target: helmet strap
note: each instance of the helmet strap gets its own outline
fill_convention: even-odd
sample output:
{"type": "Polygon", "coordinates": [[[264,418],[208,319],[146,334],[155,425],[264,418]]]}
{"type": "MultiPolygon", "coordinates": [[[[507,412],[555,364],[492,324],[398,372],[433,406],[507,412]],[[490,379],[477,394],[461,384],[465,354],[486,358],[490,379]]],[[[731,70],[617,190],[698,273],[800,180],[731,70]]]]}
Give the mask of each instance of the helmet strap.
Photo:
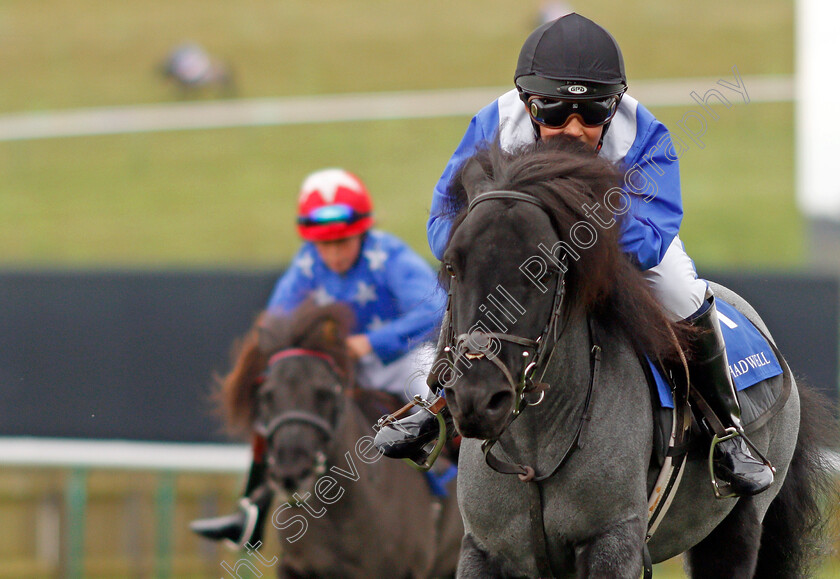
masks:
{"type": "Polygon", "coordinates": [[[602,131],[601,136],[595,150],[599,153],[602,147],[605,136],[609,127],[611,123],[611,121],[602,126],[602,131]]]}

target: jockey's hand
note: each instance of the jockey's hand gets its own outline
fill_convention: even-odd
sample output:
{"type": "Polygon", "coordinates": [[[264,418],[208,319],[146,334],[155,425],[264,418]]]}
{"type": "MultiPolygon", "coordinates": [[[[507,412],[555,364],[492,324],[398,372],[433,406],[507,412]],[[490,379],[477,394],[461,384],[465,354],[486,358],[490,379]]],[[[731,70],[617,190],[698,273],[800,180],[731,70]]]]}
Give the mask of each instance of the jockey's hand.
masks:
{"type": "Polygon", "coordinates": [[[351,354],[355,359],[359,359],[372,352],[372,347],[367,336],[363,334],[350,335],[346,340],[346,342],[351,354]]]}

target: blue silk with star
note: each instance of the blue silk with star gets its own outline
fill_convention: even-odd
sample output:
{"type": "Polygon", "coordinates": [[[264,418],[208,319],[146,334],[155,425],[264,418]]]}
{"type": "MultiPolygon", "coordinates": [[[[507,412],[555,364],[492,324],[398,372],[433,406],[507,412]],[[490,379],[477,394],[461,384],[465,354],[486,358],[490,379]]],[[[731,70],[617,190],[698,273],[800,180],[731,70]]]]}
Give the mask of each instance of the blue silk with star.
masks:
{"type": "Polygon", "coordinates": [[[356,318],[354,333],[363,333],[367,335],[376,354],[386,364],[395,360],[432,337],[439,325],[445,308],[446,296],[437,283],[436,277],[430,265],[395,235],[373,229],[365,236],[359,258],[352,268],[344,274],[337,274],[329,269],[319,256],[313,243],[307,242],[303,244],[285,273],[277,282],[268,304],[269,309],[278,308],[285,312],[291,311],[311,296],[319,303],[325,304],[336,301],[347,303],[354,311],[356,318]]]}

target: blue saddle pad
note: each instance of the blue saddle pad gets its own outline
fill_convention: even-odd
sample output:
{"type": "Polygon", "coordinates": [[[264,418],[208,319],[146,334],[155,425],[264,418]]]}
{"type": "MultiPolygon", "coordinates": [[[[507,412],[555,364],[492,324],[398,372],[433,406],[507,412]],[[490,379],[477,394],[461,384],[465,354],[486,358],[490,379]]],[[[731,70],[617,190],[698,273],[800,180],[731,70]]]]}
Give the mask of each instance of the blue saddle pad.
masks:
{"type": "MultiPolygon", "coordinates": [[[[770,346],[764,337],[746,317],[725,301],[715,298],[721,328],[725,342],[730,371],[734,381],[736,389],[740,391],[782,373],[782,369],[770,346]]],[[[657,387],[662,407],[674,408],[670,386],[658,366],[648,359],[657,387]]]]}

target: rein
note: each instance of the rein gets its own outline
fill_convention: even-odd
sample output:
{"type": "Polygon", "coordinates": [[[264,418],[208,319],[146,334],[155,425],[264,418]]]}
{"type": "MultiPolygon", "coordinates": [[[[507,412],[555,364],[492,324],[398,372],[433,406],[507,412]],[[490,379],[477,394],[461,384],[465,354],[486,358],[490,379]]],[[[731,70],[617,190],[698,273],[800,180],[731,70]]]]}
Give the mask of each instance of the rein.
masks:
{"type": "MultiPolygon", "coordinates": [[[[515,393],[514,405],[508,427],[528,405],[539,405],[549,387],[543,380],[552,353],[563,330],[560,323],[566,293],[565,274],[568,268],[564,257],[558,268],[559,273],[554,293],[551,313],[540,335],[535,340],[511,334],[476,330],[456,336],[450,321],[444,351],[452,367],[463,356],[468,360],[487,359],[499,369],[515,393]],[[494,354],[488,351],[493,339],[523,346],[522,364],[517,381],[509,367],[494,354]],[[535,402],[529,399],[529,394],[539,394],[535,402]],[[539,380],[533,380],[537,372],[541,372],[539,380]]],[[[487,464],[494,470],[503,474],[517,474],[522,482],[539,482],[553,475],[566,461],[578,444],[583,425],[589,418],[589,406],[600,364],[600,346],[593,342],[592,353],[593,367],[582,418],[571,445],[555,467],[548,472],[538,476],[531,466],[508,463],[498,458],[491,451],[499,438],[484,440],[481,447],[487,464]]],[[[473,198],[468,205],[467,213],[471,212],[479,203],[490,200],[510,200],[530,203],[550,215],[549,210],[541,200],[530,195],[515,191],[498,190],[482,193],[473,198]]],[[[450,311],[450,320],[454,320],[453,295],[456,281],[453,276],[450,283],[447,307],[450,311]]],[[[594,324],[590,321],[590,336],[593,332],[594,324]]]]}
{"type": "Polygon", "coordinates": [[[589,382],[580,421],[573,437],[565,452],[552,468],[542,474],[537,474],[534,468],[530,466],[516,463],[509,463],[501,460],[491,453],[491,449],[499,439],[484,440],[481,448],[484,453],[486,464],[498,472],[504,474],[516,474],[522,482],[541,482],[553,476],[566,462],[577,448],[582,447],[580,440],[585,424],[591,420],[589,410],[594,388],[600,373],[601,354],[602,350],[595,337],[598,328],[589,316],[588,321],[591,347],[590,351],[591,369],[589,382]]]}

